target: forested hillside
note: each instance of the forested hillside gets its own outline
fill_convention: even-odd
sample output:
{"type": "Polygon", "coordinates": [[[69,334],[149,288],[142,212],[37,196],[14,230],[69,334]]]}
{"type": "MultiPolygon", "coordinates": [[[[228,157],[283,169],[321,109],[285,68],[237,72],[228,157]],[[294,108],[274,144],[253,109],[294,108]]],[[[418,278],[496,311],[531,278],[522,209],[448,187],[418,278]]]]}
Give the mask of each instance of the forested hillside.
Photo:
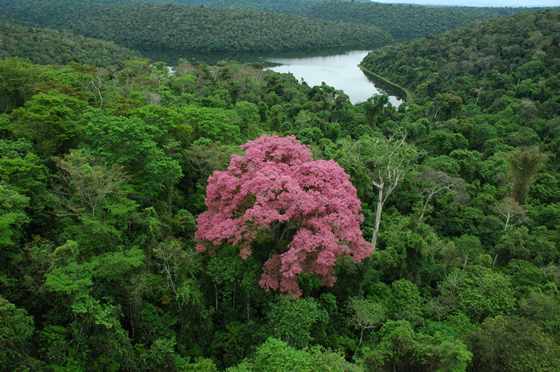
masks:
{"type": "Polygon", "coordinates": [[[335,20],[376,26],[392,35],[397,40],[408,40],[429,35],[433,35],[479,20],[506,15],[511,15],[520,9],[494,8],[446,7],[432,7],[408,5],[368,3],[354,2],[342,3],[335,1],[321,3],[310,9],[306,15],[327,20],[335,20]]]}
{"type": "Polygon", "coordinates": [[[75,34],[40,28],[36,28],[6,23],[0,23],[0,58],[11,57],[19,57],[26,58],[35,63],[42,64],[66,64],[74,62],[105,67],[121,63],[125,60],[133,58],[139,54],[110,42],[87,38],[75,34]]]}
{"type": "Polygon", "coordinates": [[[184,4],[226,8],[243,8],[267,10],[282,12],[314,18],[358,24],[373,25],[389,33],[397,40],[407,40],[439,33],[476,21],[501,16],[511,15],[523,10],[518,8],[489,8],[424,6],[393,4],[384,4],[367,1],[334,0],[178,0],[140,0],[148,3],[169,2],[184,4]]]}
{"type": "Polygon", "coordinates": [[[151,52],[158,51],[181,52],[232,52],[309,50],[331,48],[373,48],[387,44],[391,39],[388,34],[372,26],[317,20],[277,13],[265,13],[252,10],[232,9],[215,9],[174,5],[150,5],[140,4],[134,1],[111,1],[95,0],[87,2],[79,2],[72,0],[55,0],[51,1],[27,0],[16,1],[2,0],[0,4],[0,16],[30,24],[75,32],[86,36],[109,40],[130,48],[151,52]]]}
{"type": "Polygon", "coordinates": [[[182,62],[171,75],[165,64],[136,58],[111,69],[81,65],[45,66],[14,58],[0,59],[0,367],[5,370],[134,371],[422,371],[560,371],[560,57],[559,12],[548,11],[488,21],[479,25],[411,43],[384,48],[369,55],[363,66],[413,90],[416,97],[396,110],[383,95],[353,106],[345,94],[325,85],[310,88],[291,76],[231,62],[212,66],[182,62]]]}
{"type": "Polygon", "coordinates": [[[452,110],[472,106],[489,113],[503,112],[513,105],[535,113],[539,117],[556,115],[559,109],[558,95],[560,63],[560,11],[548,11],[536,14],[525,14],[496,20],[449,32],[437,37],[389,46],[369,54],[362,64],[367,68],[411,89],[422,101],[432,101],[435,105],[440,97],[447,97],[452,110]]]}

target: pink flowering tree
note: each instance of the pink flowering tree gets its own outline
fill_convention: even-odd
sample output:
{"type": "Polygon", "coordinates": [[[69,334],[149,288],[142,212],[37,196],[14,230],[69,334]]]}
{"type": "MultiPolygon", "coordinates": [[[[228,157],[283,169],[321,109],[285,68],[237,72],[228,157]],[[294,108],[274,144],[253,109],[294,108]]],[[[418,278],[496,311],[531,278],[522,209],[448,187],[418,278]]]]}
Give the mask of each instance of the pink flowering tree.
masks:
{"type": "Polygon", "coordinates": [[[265,249],[267,257],[259,283],[262,288],[276,290],[296,296],[302,295],[298,283],[298,275],[302,273],[316,274],[325,286],[332,286],[336,280],[333,273],[338,256],[349,256],[356,262],[362,261],[372,253],[372,247],[364,240],[360,227],[363,218],[357,192],[344,170],[334,161],[312,160],[311,151],[294,137],[263,136],[244,145],[245,155],[232,157],[228,168],[224,171],[217,171],[209,178],[206,199],[207,211],[198,216],[196,237],[198,251],[211,253],[224,244],[239,246],[240,256],[245,259],[251,255],[253,248],[265,249]],[[268,244],[256,244],[264,240],[268,239],[268,244]]]}

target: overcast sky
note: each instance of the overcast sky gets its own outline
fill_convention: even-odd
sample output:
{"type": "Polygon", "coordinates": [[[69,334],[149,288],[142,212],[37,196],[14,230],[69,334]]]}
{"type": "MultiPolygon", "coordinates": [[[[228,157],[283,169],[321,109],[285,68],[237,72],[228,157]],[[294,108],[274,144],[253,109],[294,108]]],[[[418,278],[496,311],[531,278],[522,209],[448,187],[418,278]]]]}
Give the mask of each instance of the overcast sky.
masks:
{"type": "Polygon", "coordinates": [[[552,6],[560,6],[560,0],[372,0],[376,2],[389,3],[403,3],[414,4],[437,5],[476,6],[493,6],[502,7],[506,6],[513,7],[529,7],[552,6]]]}

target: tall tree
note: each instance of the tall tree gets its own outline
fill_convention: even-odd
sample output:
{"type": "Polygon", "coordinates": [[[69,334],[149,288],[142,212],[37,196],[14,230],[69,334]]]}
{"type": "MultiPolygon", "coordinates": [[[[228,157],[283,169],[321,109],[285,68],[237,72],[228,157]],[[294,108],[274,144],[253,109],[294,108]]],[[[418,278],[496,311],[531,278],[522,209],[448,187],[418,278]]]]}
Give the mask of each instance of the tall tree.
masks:
{"type": "Polygon", "coordinates": [[[212,250],[223,244],[232,244],[240,247],[240,256],[247,259],[252,253],[253,244],[268,234],[268,250],[273,249],[266,262],[260,284],[263,288],[277,290],[297,296],[302,294],[297,281],[300,273],[309,273],[317,275],[324,285],[332,286],[335,281],[333,270],[339,256],[351,256],[357,263],[371,254],[371,248],[363,238],[360,227],[362,221],[361,206],[355,189],[343,169],[334,161],[312,160],[310,150],[292,137],[263,136],[244,145],[245,156],[233,156],[226,171],[216,172],[209,178],[206,201],[208,211],[199,216],[196,238],[199,242],[197,249],[201,252],[212,250]]]}
{"type": "Polygon", "coordinates": [[[448,192],[452,192],[457,200],[462,199],[466,199],[467,195],[465,189],[465,184],[464,180],[458,177],[453,177],[444,172],[429,168],[424,168],[417,177],[420,184],[421,192],[424,198],[422,203],[419,220],[422,221],[429,206],[431,201],[438,195],[448,192]]]}
{"type": "Polygon", "coordinates": [[[414,146],[407,144],[405,135],[398,135],[390,138],[363,136],[357,141],[345,140],[342,144],[339,157],[341,163],[361,184],[365,183],[367,188],[373,187],[377,192],[377,198],[371,243],[374,249],[376,248],[381,222],[383,209],[388,199],[409,173],[413,166],[418,154],[414,146]]]}

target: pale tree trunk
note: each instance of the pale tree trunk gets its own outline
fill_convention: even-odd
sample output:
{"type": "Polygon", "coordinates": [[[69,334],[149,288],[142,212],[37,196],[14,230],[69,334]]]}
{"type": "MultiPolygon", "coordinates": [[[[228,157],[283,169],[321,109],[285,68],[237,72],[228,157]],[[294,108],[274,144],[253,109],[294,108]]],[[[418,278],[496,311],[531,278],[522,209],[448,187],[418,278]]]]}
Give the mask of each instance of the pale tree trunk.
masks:
{"type": "Polygon", "coordinates": [[[425,214],[430,203],[433,198],[440,193],[447,190],[447,191],[451,191],[451,187],[447,186],[443,187],[436,188],[431,190],[427,196],[422,206],[422,208],[421,213],[419,217],[419,221],[422,222],[425,216],[425,214]]]}
{"type": "Polygon", "coordinates": [[[424,218],[425,214],[426,211],[431,200],[433,196],[433,194],[430,194],[426,199],[422,206],[421,213],[419,217],[419,221],[422,222],[424,218]]]}
{"type": "Polygon", "coordinates": [[[93,88],[97,94],[99,101],[99,107],[103,109],[104,103],[104,98],[101,91],[102,83],[102,81],[99,75],[97,75],[95,80],[91,80],[90,83],[93,88]]]}
{"type": "Polygon", "coordinates": [[[511,213],[507,212],[509,213],[506,213],[506,219],[504,227],[504,231],[507,231],[508,229],[511,217],[511,213]]]}
{"type": "Polygon", "coordinates": [[[375,183],[375,185],[378,189],[378,198],[375,216],[373,235],[372,233],[371,243],[375,252],[379,232],[381,220],[382,212],[384,201],[384,183],[378,183],[380,184],[375,183]]]}
{"type": "Polygon", "coordinates": [[[358,347],[362,345],[364,337],[366,331],[370,331],[376,327],[373,326],[364,326],[360,327],[360,335],[358,347]]]}

